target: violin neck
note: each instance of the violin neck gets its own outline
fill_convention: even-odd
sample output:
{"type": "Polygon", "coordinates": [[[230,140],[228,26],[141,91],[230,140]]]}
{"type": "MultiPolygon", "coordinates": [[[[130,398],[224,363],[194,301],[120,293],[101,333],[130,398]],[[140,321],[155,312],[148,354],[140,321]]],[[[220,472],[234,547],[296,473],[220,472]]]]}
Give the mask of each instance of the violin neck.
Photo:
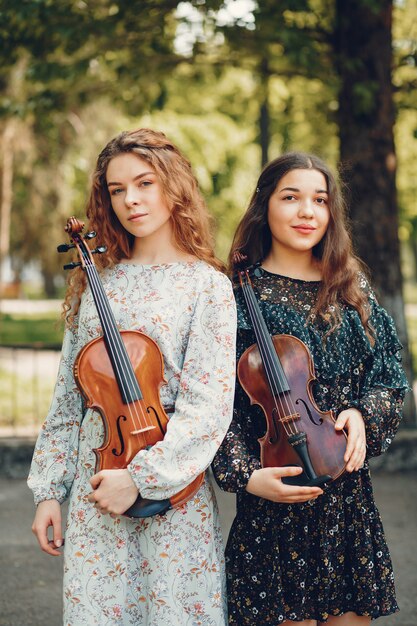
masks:
{"type": "Polygon", "coordinates": [[[143,398],[143,396],[124,343],[116,323],[116,321],[96,268],[93,264],[89,265],[87,264],[85,268],[87,276],[102,327],[103,335],[107,350],[119,388],[123,402],[129,404],[143,398]]]}
{"type": "Polygon", "coordinates": [[[271,391],[274,396],[285,392],[290,391],[290,387],[274,345],[261,311],[256,296],[252,287],[248,282],[242,283],[241,284],[243,293],[248,310],[250,316],[258,347],[271,391]]]}

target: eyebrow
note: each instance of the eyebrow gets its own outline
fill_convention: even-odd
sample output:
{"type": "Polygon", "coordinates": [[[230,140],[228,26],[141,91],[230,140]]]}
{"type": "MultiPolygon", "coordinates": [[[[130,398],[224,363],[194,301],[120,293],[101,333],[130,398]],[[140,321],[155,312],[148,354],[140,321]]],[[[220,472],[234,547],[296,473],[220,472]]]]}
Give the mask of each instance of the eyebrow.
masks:
{"type": "MultiPolygon", "coordinates": [[[[280,192],[285,191],[290,191],[299,192],[300,190],[301,189],[290,187],[286,187],[279,190],[280,192]]],[[[328,191],[323,189],[318,189],[314,192],[317,193],[323,193],[328,194],[328,191]]]]}
{"type": "MultiPolygon", "coordinates": [[[[156,173],[152,171],[148,171],[140,174],[135,177],[134,178],[133,180],[135,181],[145,176],[147,176],[151,174],[155,174],[156,173]]],[[[114,186],[119,186],[123,184],[124,183],[118,182],[108,182],[107,185],[107,187],[114,186]]]]}

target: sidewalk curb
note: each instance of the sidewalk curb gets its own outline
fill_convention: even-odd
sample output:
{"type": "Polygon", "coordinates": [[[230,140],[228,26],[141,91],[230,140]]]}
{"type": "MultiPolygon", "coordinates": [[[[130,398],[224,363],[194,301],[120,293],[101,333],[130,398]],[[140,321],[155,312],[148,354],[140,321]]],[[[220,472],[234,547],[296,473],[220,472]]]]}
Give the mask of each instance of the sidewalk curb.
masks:
{"type": "Polygon", "coordinates": [[[23,478],[27,477],[33,454],[34,447],[37,439],[33,437],[4,437],[0,439],[0,476],[8,478],[23,478]]]}
{"type": "MultiPolygon", "coordinates": [[[[404,429],[399,432],[390,447],[389,452],[376,458],[371,459],[370,464],[372,471],[381,471],[393,473],[399,471],[417,471],[417,430],[408,430],[404,429]]],[[[33,454],[36,438],[32,437],[0,437],[0,476],[8,478],[26,478],[28,473],[33,454]]]]}

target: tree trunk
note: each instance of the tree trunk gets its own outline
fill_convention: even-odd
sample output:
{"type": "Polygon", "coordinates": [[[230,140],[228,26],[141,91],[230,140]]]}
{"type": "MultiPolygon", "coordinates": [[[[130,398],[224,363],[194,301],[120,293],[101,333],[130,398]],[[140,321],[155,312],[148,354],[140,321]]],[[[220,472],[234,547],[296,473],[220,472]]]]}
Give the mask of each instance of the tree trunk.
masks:
{"type": "Polygon", "coordinates": [[[2,154],[3,152],[2,165],[1,196],[0,205],[0,305],[1,303],[1,293],[3,285],[3,278],[2,274],[3,264],[9,254],[10,246],[10,222],[12,203],[13,165],[13,143],[15,128],[13,120],[7,120],[5,126],[2,139],[2,154]]]}
{"type": "Polygon", "coordinates": [[[261,97],[259,121],[260,140],[261,152],[261,167],[264,167],[267,163],[269,159],[270,129],[270,123],[269,104],[268,100],[269,96],[269,81],[270,73],[267,59],[265,58],[261,60],[260,69],[260,90],[261,97]]]}
{"type": "Polygon", "coordinates": [[[57,291],[54,279],[54,273],[43,268],[42,271],[42,275],[44,291],[47,298],[56,298],[57,294],[57,291]]]}
{"type": "MultiPolygon", "coordinates": [[[[392,47],[391,35],[392,19],[392,0],[380,0],[374,3],[367,0],[337,0],[335,42],[340,80],[339,113],[342,176],[348,184],[351,194],[350,211],[355,249],[371,270],[372,281],[382,304],[395,319],[401,341],[404,346],[404,363],[410,382],[413,378],[409,350],[402,292],[402,281],[398,232],[398,210],[396,190],[396,162],[393,131],[395,116],[391,81],[392,47]]],[[[408,394],[404,422],[411,427],[417,425],[415,405],[412,394],[408,394]]]]}

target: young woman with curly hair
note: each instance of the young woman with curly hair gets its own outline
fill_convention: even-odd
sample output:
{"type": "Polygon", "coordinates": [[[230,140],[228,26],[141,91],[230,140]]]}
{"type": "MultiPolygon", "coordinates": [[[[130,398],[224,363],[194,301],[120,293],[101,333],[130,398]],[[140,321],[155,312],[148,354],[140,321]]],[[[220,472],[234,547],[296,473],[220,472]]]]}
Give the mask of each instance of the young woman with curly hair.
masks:
{"type": "MultiPolygon", "coordinates": [[[[252,405],[242,386],[237,383],[234,420],[213,464],[216,479],[224,490],[237,493],[237,514],[230,532],[226,553],[226,562],[229,603],[229,624],[235,626],[274,625],[296,623],[301,625],[364,626],[373,619],[397,611],[391,562],[379,515],[373,498],[368,459],[385,451],[394,437],[401,417],[403,400],[408,384],[400,363],[400,346],[392,320],[377,302],[359,261],[353,253],[346,222],[343,198],[335,177],[323,161],[315,156],[297,152],[283,155],[266,166],[259,179],[248,208],[237,229],[230,258],[231,274],[235,271],[235,252],[239,251],[254,268],[252,283],[270,335],[288,334],[297,337],[309,348],[315,367],[314,397],[321,410],[333,410],[336,417],[335,429],[347,432],[346,472],[323,488],[309,487],[314,493],[304,494],[281,480],[302,471],[293,467],[261,467],[259,440],[265,434],[265,417],[259,406],[252,405]]],[[[237,287],[238,329],[237,354],[239,358],[256,340],[241,288],[237,287]]]]}
{"type": "Polygon", "coordinates": [[[207,478],[189,502],[153,517],[135,518],[121,515],[140,497],[160,501],[173,497],[207,469],[231,421],[234,389],[236,313],[231,285],[213,251],[208,213],[188,161],[162,133],[147,129],[121,133],[106,146],[97,159],[87,211],[90,228],[96,231],[98,244],[107,246],[107,254],[95,256],[100,277],[119,328],[126,330],[138,329],[155,339],[163,355],[166,384],[161,389],[161,402],[171,414],[164,439],[150,448],[140,450],[126,469],[95,470],[94,448],[102,446],[104,438],[103,422],[97,411],[86,409],[74,381],[73,365],[78,352],[102,331],[90,289],[80,268],[73,272],[64,306],[67,321],[61,363],[51,407],[38,439],[29,478],[37,506],[33,529],[44,552],[59,556],[63,540],[61,525],[61,503],[69,499],[64,551],[64,624],[70,626],[114,624],[154,626],[202,623],[219,626],[226,623],[223,554],[215,499],[207,478]],[[48,528],[52,526],[52,538],[48,540],[48,528]]]}

